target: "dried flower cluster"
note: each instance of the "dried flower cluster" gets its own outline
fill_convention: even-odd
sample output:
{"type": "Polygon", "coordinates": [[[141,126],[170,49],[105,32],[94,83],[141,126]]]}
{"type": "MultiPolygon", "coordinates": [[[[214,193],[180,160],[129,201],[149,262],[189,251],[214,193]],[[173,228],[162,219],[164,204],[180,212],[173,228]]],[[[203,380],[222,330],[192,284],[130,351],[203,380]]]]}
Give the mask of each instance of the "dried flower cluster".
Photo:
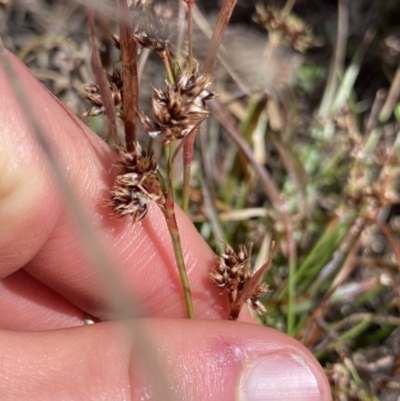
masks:
{"type": "Polygon", "coordinates": [[[140,114],[143,125],[150,136],[165,143],[186,137],[190,132],[209,115],[205,102],[214,97],[214,94],[207,89],[211,82],[208,76],[200,75],[196,71],[192,74],[187,70],[179,73],[175,83],[171,84],[167,83],[165,91],[156,90],[152,101],[154,120],[152,120],[144,114],[140,114]]]}
{"type": "MultiPolygon", "coordinates": [[[[92,103],[92,107],[83,114],[83,116],[97,116],[105,112],[103,101],[101,97],[98,85],[88,84],[84,86],[84,98],[88,100],[92,103]]],[[[122,116],[122,94],[123,82],[121,74],[119,70],[115,69],[111,75],[107,74],[107,79],[113,100],[114,106],[117,112],[117,115],[122,116]]]]}
{"type": "Polygon", "coordinates": [[[138,0],[131,3],[130,8],[132,13],[134,24],[133,30],[136,41],[143,47],[156,51],[160,53],[166,50],[167,46],[168,46],[169,32],[168,28],[158,16],[153,7],[145,6],[146,0],[138,0]]]}
{"type": "Polygon", "coordinates": [[[119,159],[115,165],[118,171],[115,183],[112,189],[110,198],[106,204],[111,207],[115,216],[120,217],[128,216],[132,218],[133,222],[138,222],[144,218],[148,210],[150,201],[155,201],[158,205],[163,206],[165,201],[161,185],[157,176],[157,164],[153,153],[149,157],[137,142],[133,152],[129,152],[123,149],[119,149],[119,159]]]}
{"type": "Polygon", "coordinates": [[[304,52],[311,46],[313,39],[311,31],[307,25],[299,18],[291,14],[285,14],[280,10],[273,7],[266,7],[259,5],[256,9],[257,14],[254,19],[258,23],[262,25],[271,33],[273,33],[278,36],[281,42],[289,45],[300,52],[304,52]]]}
{"type": "Polygon", "coordinates": [[[217,258],[217,265],[215,270],[210,275],[212,280],[218,288],[224,289],[228,293],[230,304],[230,311],[229,320],[236,320],[242,307],[247,300],[255,311],[261,312],[265,312],[266,310],[263,304],[260,302],[259,297],[266,293],[268,289],[268,285],[264,283],[259,284],[260,274],[253,274],[251,267],[251,245],[249,249],[244,245],[239,245],[239,251],[237,254],[228,244],[224,244],[224,254],[217,258]]]}

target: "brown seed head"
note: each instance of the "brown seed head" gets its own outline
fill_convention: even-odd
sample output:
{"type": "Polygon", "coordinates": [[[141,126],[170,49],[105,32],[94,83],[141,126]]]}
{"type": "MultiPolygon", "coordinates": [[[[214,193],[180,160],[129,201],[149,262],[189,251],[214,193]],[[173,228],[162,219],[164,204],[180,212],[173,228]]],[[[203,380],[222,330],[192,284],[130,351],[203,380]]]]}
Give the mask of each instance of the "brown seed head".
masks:
{"type": "Polygon", "coordinates": [[[250,266],[251,250],[251,244],[249,248],[244,245],[240,245],[237,254],[228,244],[224,244],[224,253],[216,259],[216,268],[210,275],[211,279],[218,288],[222,288],[228,293],[231,311],[230,315],[230,319],[236,319],[244,303],[248,301],[255,311],[261,312],[265,312],[265,308],[259,300],[259,297],[265,294],[269,286],[265,283],[258,284],[254,282],[253,273],[250,266]]]}
{"type": "MultiPolygon", "coordinates": [[[[84,98],[88,100],[92,103],[92,107],[82,115],[85,116],[96,116],[101,114],[105,112],[103,101],[100,94],[98,85],[88,84],[84,86],[84,98]]],[[[114,105],[117,111],[117,115],[122,116],[122,91],[123,83],[121,74],[118,69],[114,69],[112,75],[107,74],[107,79],[111,92],[114,105]]]]}
{"type": "Polygon", "coordinates": [[[196,126],[208,116],[208,112],[205,102],[215,96],[207,88],[211,81],[207,76],[194,74],[193,76],[187,69],[185,72],[180,72],[174,84],[167,84],[165,91],[155,90],[155,94],[152,101],[154,120],[142,114],[139,114],[143,124],[149,135],[165,143],[186,137],[196,126]]]}
{"type": "Polygon", "coordinates": [[[157,168],[154,155],[147,156],[145,151],[136,142],[134,152],[129,152],[124,149],[119,149],[119,158],[115,166],[118,170],[118,174],[111,192],[110,198],[107,202],[107,205],[112,207],[112,215],[119,217],[129,216],[135,222],[142,220],[145,216],[149,207],[150,201],[154,201],[163,206],[165,201],[161,186],[158,180],[156,172],[157,168]]]}

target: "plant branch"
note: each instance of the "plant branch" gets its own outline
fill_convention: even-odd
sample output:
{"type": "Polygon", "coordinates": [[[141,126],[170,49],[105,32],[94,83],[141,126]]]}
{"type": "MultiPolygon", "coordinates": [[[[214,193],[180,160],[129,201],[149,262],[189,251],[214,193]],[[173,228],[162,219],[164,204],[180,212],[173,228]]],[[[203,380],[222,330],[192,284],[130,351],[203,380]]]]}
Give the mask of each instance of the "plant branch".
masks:
{"type": "MultiPolygon", "coordinates": [[[[237,0],[225,0],[221,8],[216,25],[211,38],[209,46],[203,71],[203,75],[207,75],[211,74],[212,69],[219,47],[221,43],[234,8],[236,4],[237,0]]],[[[184,211],[188,211],[189,201],[190,179],[193,154],[194,141],[197,133],[197,130],[184,145],[183,160],[184,168],[183,195],[182,206],[184,211]]],[[[189,49],[189,67],[191,70],[192,56],[192,45],[193,39],[192,34],[193,14],[194,0],[185,0],[188,6],[189,49]]]]}
{"type": "Polygon", "coordinates": [[[159,53],[160,56],[163,62],[166,72],[167,80],[169,84],[173,84],[175,82],[176,78],[173,63],[169,52],[168,49],[165,50],[159,53]]]}
{"type": "MultiPolygon", "coordinates": [[[[126,147],[129,152],[133,151],[137,133],[138,119],[137,113],[139,106],[139,90],[138,77],[137,60],[138,48],[131,27],[123,22],[120,22],[120,43],[123,83],[123,104],[126,147]]],[[[118,0],[118,8],[121,13],[129,13],[128,6],[126,0],[118,0]]]]}
{"type": "Polygon", "coordinates": [[[188,68],[190,75],[193,71],[193,14],[194,0],[185,0],[183,1],[187,4],[188,12],[188,68]]]}
{"type": "Polygon", "coordinates": [[[183,165],[184,169],[183,174],[183,180],[182,203],[182,209],[186,212],[188,211],[190,198],[190,186],[191,170],[191,166],[193,155],[194,142],[197,134],[197,129],[189,135],[187,142],[185,142],[183,152],[183,165]]]}
{"type": "Polygon", "coordinates": [[[195,317],[190,287],[184,260],[179,231],[176,218],[172,178],[172,170],[174,157],[171,153],[170,144],[166,144],[165,147],[167,162],[167,190],[165,206],[160,208],[165,218],[173,246],[175,258],[182,285],[184,295],[187,317],[192,319],[195,317]]]}
{"type": "Polygon", "coordinates": [[[203,72],[206,76],[207,75],[211,74],[218,50],[221,43],[233,11],[236,5],[237,0],[225,0],[220,10],[217,21],[208,49],[204,67],[203,72]]]}
{"type": "Polygon", "coordinates": [[[117,135],[117,131],[116,116],[113,102],[110,89],[102,67],[100,55],[95,33],[95,20],[94,11],[88,8],[87,13],[89,31],[92,49],[92,62],[93,68],[97,83],[104,107],[107,120],[109,124],[112,135],[117,146],[120,146],[120,142],[117,135]]]}

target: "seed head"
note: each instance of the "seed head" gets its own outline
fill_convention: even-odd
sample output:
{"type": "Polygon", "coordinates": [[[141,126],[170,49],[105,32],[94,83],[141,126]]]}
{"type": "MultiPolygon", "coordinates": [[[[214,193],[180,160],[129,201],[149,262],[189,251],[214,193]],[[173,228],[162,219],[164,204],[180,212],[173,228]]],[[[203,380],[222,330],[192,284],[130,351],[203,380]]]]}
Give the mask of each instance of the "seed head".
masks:
{"type": "Polygon", "coordinates": [[[119,217],[129,216],[135,222],[142,220],[145,216],[148,210],[150,202],[154,201],[162,206],[165,201],[161,186],[158,180],[156,172],[157,170],[154,154],[148,156],[137,142],[133,152],[129,152],[124,149],[119,149],[119,158],[115,166],[118,170],[118,174],[111,192],[110,198],[107,202],[107,205],[112,207],[112,215],[119,217]]]}
{"type": "MultiPolygon", "coordinates": [[[[105,112],[103,101],[100,94],[98,85],[88,84],[84,86],[84,98],[88,100],[92,103],[92,107],[83,114],[83,116],[96,116],[101,114],[105,112]]],[[[123,83],[121,74],[118,69],[114,69],[112,75],[107,74],[106,76],[112,96],[113,101],[118,115],[122,115],[122,93],[123,83]]]]}
{"type": "Polygon", "coordinates": [[[229,319],[236,320],[243,305],[247,300],[253,309],[261,313],[266,311],[264,305],[259,301],[259,297],[265,294],[268,290],[268,285],[265,283],[258,284],[258,278],[253,273],[250,266],[252,244],[248,248],[244,245],[240,245],[237,254],[228,244],[224,244],[224,253],[217,257],[215,270],[210,274],[210,278],[218,288],[222,288],[228,293],[230,304],[230,314],[229,319]]]}
{"type": "Polygon", "coordinates": [[[152,101],[154,121],[140,112],[140,118],[146,130],[150,136],[165,143],[175,140],[184,138],[202,121],[208,116],[208,112],[205,102],[215,96],[207,88],[211,82],[208,76],[198,74],[196,70],[193,74],[187,70],[179,73],[176,82],[172,84],[167,83],[165,91],[155,90],[155,94],[152,101]]]}

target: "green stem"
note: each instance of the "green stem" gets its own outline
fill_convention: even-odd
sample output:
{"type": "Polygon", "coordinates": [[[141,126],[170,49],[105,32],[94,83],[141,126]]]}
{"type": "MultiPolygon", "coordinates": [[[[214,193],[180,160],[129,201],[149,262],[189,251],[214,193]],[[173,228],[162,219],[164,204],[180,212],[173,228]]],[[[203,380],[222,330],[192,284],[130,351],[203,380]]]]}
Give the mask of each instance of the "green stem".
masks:
{"type": "Polygon", "coordinates": [[[172,166],[174,158],[171,153],[170,144],[165,144],[165,150],[167,165],[167,190],[165,207],[161,208],[167,224],[173,246],[175,258],[183,290],[186,309],[188,318],[194,319],[194,311],[190,288],[189,282],[185,265],[179,232],[175,212],[174,194],[172,182],[172,166]]]}
{"type": "Polygon", "coordinates": [[[170,181],[171,161],[171,150],[170,143],[164,145],[165,156],[166,164],[166,171],[168,179],[168,186],[170,181]]]}
{"type": "Polygon", "coordinates": [[[175,71],[174,72],[173,62],[169,52],[168,47],[167,49],[159,53],[165,67],[167,78],[167,80],[169,84],[174,84],[176,80],[175,71]]]}
{"type": "MultiPolygon", "coordinates": [[[[184,295],[186,310],[188,318],[192,319],[195,317],[189,282],[183,256],[179,231],[177,226],[176,217],[174,209],[174,206],[170,207],[167,205],[163,211],[171,238],[173,246],[175,257],[177,264],[184,295]]],[[[168,190],[167,203],[173,203],[172,190],[170,186],[168,190]],[[169,197],[171,201],[168,201],[169,197]]]]}
{"type": "Polygon", "coordinates": [[[295,325],[295,314],[294,307],[295,295],[296,280],[295,276],[297,264],[296,257],[296,252],[290,256],[289,261],[289,266],[288,289],[288,301],[287,324],[287,334],[293,337],[295,333],[294,331],[295,325]]]}

